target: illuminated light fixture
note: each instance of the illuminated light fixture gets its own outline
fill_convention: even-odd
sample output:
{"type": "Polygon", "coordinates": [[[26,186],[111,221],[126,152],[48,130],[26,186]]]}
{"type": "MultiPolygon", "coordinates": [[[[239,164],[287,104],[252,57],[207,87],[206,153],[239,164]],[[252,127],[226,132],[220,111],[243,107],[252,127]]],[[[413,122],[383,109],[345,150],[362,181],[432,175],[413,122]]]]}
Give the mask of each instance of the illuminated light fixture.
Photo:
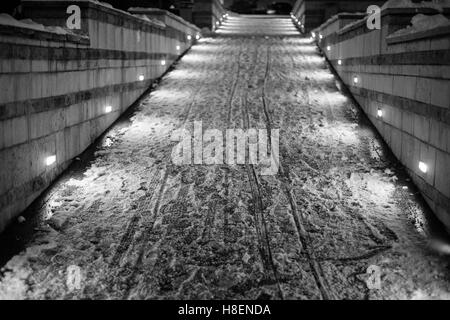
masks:
{"type": "Polygon", "coordinates": [[[109,113],[112,112],[112,106],[109,105],[105,107],[105,113],[109,113]]]}
{"type": "Polygon", "coordinates": [[[312,32],[311,34],[314,39],[316,36],[315,32],[312,32]]]}
{"type": "Polygon", "coordinates": [[[143,81],[145,79],[144,75],[139,75],[138,77],[139,81],[143,81]]]}
{"type": "Polygon", "coordinates": [[[428,172],[428,168],[427,164],[421,161],[419,163],[419,170],[424,173],[427,173],[428,172]]]}
{"type": "Polygon", "coordinates": [[[179,45],[177,45],[176,48],[177,52],[178,51],[181,49],[179,45]]]}
{"type": "Polygon", "coordinates": [[[46,158],[46,165],[49,166],[53,165],[56,161],[56,155],[53,155],[46,158]]]}
{"type": "Polygon", "coordinates": [[[322,39],[323,39],[323,35],[321,34],[319,34],[319,38],[322,39]]]}
{"type": "Polygon", "coordinates": [[[331,47],[329,46],[327,46],[327,51],[330,51],[331,49],[331,47]]]}
{"type": "Polygon", "coordinates": [[[198,34],[196,36],[196,40],[199,40],[201,36],[198,34]]]}
{"type": "Polygon", "coordinates": [[[342,60],[340,58],[338,61],[338,65],[342,65],[342,60]]]}
{"type": "Polygon", "coordinates": [[[219,20],[218,22],[217,20],[216,25],[219,26],[220,24],[219,20]]]}
{"type": "Polygon", "coordinates": [[[358,76],[354,76],[353,79],[353,83],[356,84],[360,81],[359,80],[358,76]]]}
{"type": "Polygon", "coordinates": [[[161,63],[162,66],[165,66],[166,64],[166,60],[162,60],[161,63]]]}
{"type": "Polygon", "coordinates": [[[383,117],[383,113],[382,109],[379,108],[377,111],[377,115],[379,118],[383,117]]]}
{"type": "Polygon", "coordinates": [[[187,35],[187,38],[189,41],[192,40],[192,36],[191,35],[187,35]]]}

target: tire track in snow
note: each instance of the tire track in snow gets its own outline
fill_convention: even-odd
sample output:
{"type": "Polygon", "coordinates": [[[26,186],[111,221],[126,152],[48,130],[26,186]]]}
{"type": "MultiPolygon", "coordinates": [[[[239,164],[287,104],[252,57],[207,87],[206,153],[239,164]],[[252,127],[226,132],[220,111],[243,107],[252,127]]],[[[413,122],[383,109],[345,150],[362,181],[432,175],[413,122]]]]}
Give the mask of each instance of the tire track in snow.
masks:
{"type": "MultiPolygon", "coordinates": [[[[275,265],[268,235],[268,229],[266,219],[264,215],[264,207],[262,199],[260,183],[254,166],[253,164],[246,163],[247,176],[249,180],[253,202],[253,207],[252,209],[255,220],[255,226],[259,241],[258,245],[261,257],[265,270],[271,274],[272,280],[276,285],[280,298],[284,300],[284,294],[280,284],[280,281],[277,269],[275,265]]],[[[243,120],[243,126],[245,130],[248,130],[250,125],[250,120],[248,108],[248,91],[250,83],[252,80],[257,67],[258,48],[257,46],[254,54],[252,66],[253,66],[247,81],[247,88],[245,88],[244,95],[241,99],[241,108],[243,120]]]]}
{"type": "MultiPolygon", "coordinates": [[[[290,204],[292,217],[298,232],[300,247],[304,250],[306,254],[317,285],[323,298],[329,300],[335,297],[326,284],[326,278],[321,266],[317,259],[313,250],[311,250],[309,243],[309,234],[305,229],[301,220],[300,219],[300,215],[294,193],[291,186],[292,182],[287,171],[285,169],[280,157],[279,169],[280,173],[279,174],[284,193],[288,199],[290,204]]],[[[266,71],[264,77],[264,82],[262,92],[262,99],[269,141],[270,141],[270,133],[272,128],[272,124],[267,96],[267,91],[266,89],[270,71],[270,62],[271,58],[270,51],[270,47],[268,47],[267,54],[267,58],[266,71]]]]}

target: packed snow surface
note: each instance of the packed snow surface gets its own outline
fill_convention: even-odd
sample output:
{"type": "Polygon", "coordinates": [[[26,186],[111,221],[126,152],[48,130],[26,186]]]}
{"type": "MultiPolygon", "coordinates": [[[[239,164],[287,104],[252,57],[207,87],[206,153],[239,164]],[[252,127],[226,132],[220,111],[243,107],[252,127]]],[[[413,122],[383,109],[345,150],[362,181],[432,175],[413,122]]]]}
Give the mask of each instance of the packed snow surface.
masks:
{"type": "MultiPolygon", "coordinates": [[[[203,38],[139,105],[129,124],[114,128],[106,135],[92,159],[81,172],[69,173],[50,190],[36,210],[43,220],[34,227],[32,238],[22,252],[13,256],[0,272],[0,298],[39,299],[59,298],[70,299],[390,299],[449,299],[448,260],[436,254],[427,244],[428,225],[423,208],[414,195],[417,191],[403,176],[401,166],[385,152],[383,145],[351,100],[337,89],[336,80],[310,40],[299,37],[287,37],[283,27],[289,20],[270,19],[258,22],[258,36],[248,34],[248,19],[232,20],[237,37],[203,38]],[[178,128],[192,129],[193,122],[202,120],[204,128],[224,130],[231,128],[280,129],[280,170],[276,175],[262,176],[257,165],[173,165],[170,156],[174,145],[170,135],[178,128]],[[381,284],[378,290],[368,286],[373,266],[379,267],[381,284]]],[[[436,248],[448,248],[447,244],[438,242],[436,248]]],[[[33,219],[27,215],[23,227],[33,219]]]]}

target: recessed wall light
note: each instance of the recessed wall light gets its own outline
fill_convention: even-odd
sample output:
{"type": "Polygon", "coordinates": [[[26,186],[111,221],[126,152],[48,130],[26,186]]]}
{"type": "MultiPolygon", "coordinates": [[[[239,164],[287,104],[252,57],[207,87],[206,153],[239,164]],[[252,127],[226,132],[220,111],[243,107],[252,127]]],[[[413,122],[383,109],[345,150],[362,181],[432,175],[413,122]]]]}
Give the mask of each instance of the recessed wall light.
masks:
{"type": "Polygon", "coordinates": [[[377,111],[377,115],[379,118],[383,117],[383,113],[382,109],[379,108],[377,111]]]}
{"type": "Polygon", "coordinates": [[[165,66],[166,65],[166,61],[164,60],[162,60],[161,63],[162,66],[165,66]]]}
{"type": "Polygon", "coordinates": [[[425,163],[421,161],[419,163],[419,170],[424,173],[427,173],[428,171],[428,165],[425,163]]]}
{"type": "Polygon", "coordinates": [[[105,113],[109,113],[112,112],[112,106],[109,105],[105,107],[105,113]]]}
{"type": "Polygon", "coordinates": [[[56,161],[56,155],[52,155],[48,157],[47,156],[45,163],[46,161],[46,165],[49,166],[53,165],[56,161]]]}
{"type": "Polygon", "coordinates": [[[187,35],[187,38],[189,41],[192,40],[192,36],[191,35],[187,35]]]}
{"type": "Polygon", "coordinates": [[[138,76],[138,80],[141,81],[143,81],[145,79],[144,74],[143,76],[142,74],[138,76]]]}
{"type": "Polygon", "coordinates": [[[340,58],[338,61],[338,65],[342,65],[342,60],[340,58]]]}

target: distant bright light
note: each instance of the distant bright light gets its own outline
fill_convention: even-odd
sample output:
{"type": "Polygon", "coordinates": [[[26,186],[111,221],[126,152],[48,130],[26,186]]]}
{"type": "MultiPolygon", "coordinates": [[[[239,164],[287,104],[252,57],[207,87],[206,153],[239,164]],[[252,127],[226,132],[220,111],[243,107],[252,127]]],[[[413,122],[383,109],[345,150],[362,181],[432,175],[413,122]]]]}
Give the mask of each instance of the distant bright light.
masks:
{"type": "Polygon", "coordinates": [[[220,24],[219,20],[218,22],[217,20],[216,25],[219,26],[220,24]]]}
{"type": "Polygon", "coordinates": [[[323,39],[323,35],[321,34],[319,34],[319,38],[322,39],[323,39]]]}
{"type": "Polygon", "coordinates": [[[176,48],[177,52],[178,51],[181,49],[179,45],[177,45],[176,48]]]}
{"type": "Polygon", "coordinates": [[[109,105],[105,107],[105,113],[109,113],[112,112],[112,106],[109,105]]]}
{"type": "Polygon", "coordinates": [[[354,76],[353,81],[356,85],[359,81],[359,78],[356,76],[354,76]]]}
{"type": "Polygon", "coordinates": [[[428,168],[427,164],[424,164],[426,163],[420,161],[419,164],[419,170],[424,173],[427,173],[428,172],[428,168]]]}
{"type": "Polygon", "coordinates": [[[199,40],[200,39],[200,35],[198,33],[196,36],[196,40],[199,40]]]}
{"type": "Polygon", "coordinates": [[[191,35],[187,35],[187,38],[189,41],[192,40],[192,36],[191,35]]]}
{"type": "Polygon", "coordinates": [[[342,60],[340,58],[338,61],[338,65],[342,65],[342,60]]]}
{"type": "Polygon", "coordinates": [[[316,36],[315,32],[312,32],[311,34],[314,39],[316,36]]]}
{"type": "Polygon", "coordinates": [[[164,60],[162,60],[161,63],[162,66],[165,66],[166,65],[166,61],[164,60]]]}
{"type": "Polygon", "coordinates": [[[377,112],[377,116],[381,118],[383,115],[383,111],[380,109],[378,109],[377,112]]]}
{"type": "Polygon", "coordinates": [[[331,49],[331,47],[329,46],[327,46],[327,51],[330,51],[331,49]]]}
{"type": "Polygon", "coordinates": [[[138,77],[139,81],[143,81],[145,79],[144,75],[139,75],[138,77]]]}
{"type": "Polygon", "coordinates": [[[56,161],[56,155],[53,155],[46,158],[46,165],[49,166],[53,165],[56,161]]]}

